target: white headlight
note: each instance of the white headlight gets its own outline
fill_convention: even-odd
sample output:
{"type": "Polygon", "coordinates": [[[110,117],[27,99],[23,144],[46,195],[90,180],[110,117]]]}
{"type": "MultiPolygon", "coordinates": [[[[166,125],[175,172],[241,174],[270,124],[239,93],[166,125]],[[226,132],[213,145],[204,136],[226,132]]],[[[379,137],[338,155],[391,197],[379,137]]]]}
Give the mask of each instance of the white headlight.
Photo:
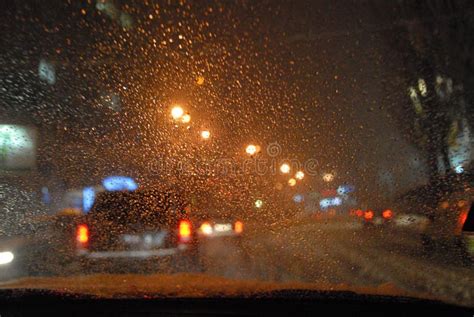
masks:
{"type": "Polygon", "coordinates": [[[5,252],[0,252],[0,265],[5,264],[7,264],[13,261],[14,257],[14,254],[11,252],[7,251],[5,252]]]}

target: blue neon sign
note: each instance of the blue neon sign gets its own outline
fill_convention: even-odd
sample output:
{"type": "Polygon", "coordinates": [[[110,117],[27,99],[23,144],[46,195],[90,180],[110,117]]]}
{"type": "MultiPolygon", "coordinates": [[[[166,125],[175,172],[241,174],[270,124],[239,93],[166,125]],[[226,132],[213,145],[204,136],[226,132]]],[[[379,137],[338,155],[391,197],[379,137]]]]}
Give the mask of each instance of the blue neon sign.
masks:
{"type": "Polygon", "coordinates": [[[103,181],[103,184],[104,188],[108,191],[133,191],[137,189],[138,187],[137,183],[130,177],[122,176],[108,176],[110,177],[106,177],[103,181]]]}

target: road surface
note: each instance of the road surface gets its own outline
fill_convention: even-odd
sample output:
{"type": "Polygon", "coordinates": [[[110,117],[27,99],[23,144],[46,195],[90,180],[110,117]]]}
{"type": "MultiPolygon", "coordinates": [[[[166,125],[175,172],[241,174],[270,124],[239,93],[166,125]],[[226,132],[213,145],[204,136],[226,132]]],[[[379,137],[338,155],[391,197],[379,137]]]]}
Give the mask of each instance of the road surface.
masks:
{"type": "MultiPolygon", "coordinates": [[[[416,295],[474,307],[474,266],[463,263],[461,253],[454,249],[436,249],[433,255],[427,256],[422,251],[420,235],[414,230],[404,229],[368,230],[352,218],[341,219],[319,220],[309,219],[273,224],[247,224],[240,240],[212,239],[201,245],[201,255],[205,275],[192,276],[186,275],[177,276],[169,273],[176,273],[176,268],[169,270],[151,268],[159,275],[119,274],[124,272],[113,270],[111,275],[93,275],[97,272],[75,271],[61,265],[62,276],[48,276],[46,280],[30,279],[16,280],[0,283],[2,288],[19,287],[47,287],[76,290],[98,289],[99,294],[112,294],[124,289],[128,291],[142,288],[160,293],[167,291],[173,294],[183,294],[185,286],[202,290],[206,295],[211,288],[220,294],[222,290],[215,286],[230,285],[225,282],[209,285],[223,277],[244,283],[245,289],[256,289],[258,281],[270,282],[273,289],[278,284],[306,288],[330,290],[352,290],[373,293],[403,295],[416,295]]],[[[185,269],[192,273],[198,273],[192,266],[185,269]]],[[[177,265],[172,261],[171,266],[177,265]]]]}
{"type": "Polygon", "coordinates": [[[423,255],[420,235],[415,231],[394,229],[380,230],[367,230],[354,221],[326,220],[328,221],[311,221],[272,228],[271,230],[249,230],[239,243],[220,240],[209,241],[203,248],[208,273],[232,278],[287,282],[294,281],[316,283],[323,285],[339,285],[363,287],[374,287],[381,286],[398,288],[408,292],[474,306],[474,266],[463,263],[460,252],[453,249],[441,249],[430,255],[423,255]]]}

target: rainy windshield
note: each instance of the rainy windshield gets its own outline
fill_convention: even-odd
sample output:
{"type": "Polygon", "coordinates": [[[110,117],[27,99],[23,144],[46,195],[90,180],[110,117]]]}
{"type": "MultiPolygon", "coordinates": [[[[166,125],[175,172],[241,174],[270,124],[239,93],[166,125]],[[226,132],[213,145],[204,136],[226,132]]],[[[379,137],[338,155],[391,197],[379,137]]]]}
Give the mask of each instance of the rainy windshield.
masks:
{"type": "Polygon", "coordinates": [[[341,291],[350,290],[358,293],[430,298],[474,307],[474,228],[465,225],[474,198],[473,160],[474,49],[471,1],[187,1],[137,1],[115,0],[64,1],[15,1],[0,4],[0,280],[2,289],[22,288],[52,289],[103,296],[148,294],[162,296],[254,295],[264,290],[303,289],[341,291]]]}

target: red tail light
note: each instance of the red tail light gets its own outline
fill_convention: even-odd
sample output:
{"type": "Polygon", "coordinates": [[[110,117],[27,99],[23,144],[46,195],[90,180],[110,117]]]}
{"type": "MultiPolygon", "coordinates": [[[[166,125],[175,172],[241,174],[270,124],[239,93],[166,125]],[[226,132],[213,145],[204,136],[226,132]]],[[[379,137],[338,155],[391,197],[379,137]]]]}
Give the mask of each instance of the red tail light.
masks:
{"type": "Polygon", "coordinates": [[[364,215],[364,218],[367,220],[372,220],[374,216],[374,212],[370,210],[367,210],[364,215]]]}
{"type": "Polygon", "coordinates": [[[84,244],[88,242],[89,240],[89,230],[87,225],[83,224],[82,224],[77,227],[76,236],[76,241],[82,244],[84,244]]]}
{"type": "Polygon", "coordinates": [[[458,222],[461,228],[463,226],[467,219],[468,212],[467,214],[467,212],[463,212],[459,215],[458,222]]]}
{"type": "Polygon", "coordinates": [[[392,218],[393,214],[393,212],[389,209],[388,209],[384,211],[383,212],[382,214],[383,218],[388,219],[392,218]]]}
{"type": "Polygon", "coordinates": [[[236,221],[234,225],[234,229],[235,233],[238,233],[239,234],[243,232],[243,223],[240,221],[236,221]]]}
{"type": "Polygon", "coordinates": [[[362,210],[358,209],[357,211],[356,209],[356,213],[355,211],[356,216],[361,217],[365,214],[364,213],[362,210]]]}
{"type": "Polygon", "coordinates": [[[191,224],[190,221],[186,220],[182,220],[179,222],[178,235],[180,242],[188,242],[191,240],[192,230],[191,224]]]}

